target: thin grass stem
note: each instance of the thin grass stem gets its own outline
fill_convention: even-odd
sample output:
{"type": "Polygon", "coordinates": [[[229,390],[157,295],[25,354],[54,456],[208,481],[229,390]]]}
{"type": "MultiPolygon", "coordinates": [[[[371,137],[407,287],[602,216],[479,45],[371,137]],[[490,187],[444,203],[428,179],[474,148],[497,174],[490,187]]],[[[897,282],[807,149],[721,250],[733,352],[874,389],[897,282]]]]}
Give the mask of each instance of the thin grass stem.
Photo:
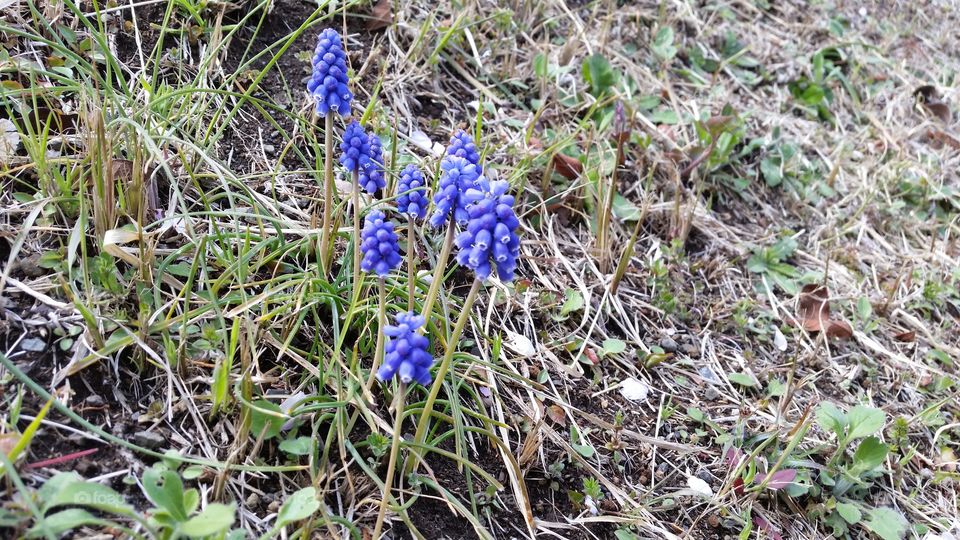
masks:
{"type": "MultiPolygon", "coordinates": [[[[446,264],[448,260],[452,249],[455,233],[455,223],[451,217],[440,255],[436,264],[433,278],[426,298],[424,302],[422,314],[426,317],[428,324],[432,313],[432,309],[438,294],[445,270],[446,264]]],[[[420,330],[425,331],[428,325],[426,323],[420,330]]]]}
{"type": "Polygon", "coordinates": [[[386,476],[384,480],[383,494],[372,538],[379,538],[381,532],[390,495],[395,469],[395,465],[398,458],[400,443],[402,436],[402,428],[404,408],[404,398],[406,391],[406,384],[401,381],[394,396],[395,421],[394,422],[393,437],[386,476]]]}
{"type": "Polygon", "coordinates": [[[361,278],[360,267],[361,258],[360,253],[361,236],[360,223],[360,213],[359,172],[355,170],[352,174],[353,234],[354,243],[353,250],[353,299],[358,298],[361,286],[360,285],[361,278]]]}
{"type": "Polygon", "coordinates": [[[384,330],[386,323],[386,291],[385,280],[382,276],[377,279],[378,285],[378,296],[379,300],[378,307],[378,326],[374,360],[365,387],[368,392],[372,386],[376,376],[377,371],[382,363],[384,352],[384,330]]]}
{"type": "MultiPolygon", "coordinates": [[[[450,365],[460,336],[470,316],[470,311],[482,284],[481,280],[476,278],[465,300],[453,331],[448,341],[448,345],[433,382],[430,393],[424,405],[418,424],[414,440],[414,446],[423,444],[425,439],[434,405],[450,365]]],[[[419,462],[419,456],[412,451],[405,467],[405,474],[412,472],[419,462]]]]}
{"type": "Polygon", "coordinates": [[[327,114],[325,118],[325,149],[324,180],[323,223],[321,232],[320,255],[321,269],[324,277],[329,276],[331,231],[333,187],[334,182],[333,167],[333,123],[332,114],[327,114]]]}

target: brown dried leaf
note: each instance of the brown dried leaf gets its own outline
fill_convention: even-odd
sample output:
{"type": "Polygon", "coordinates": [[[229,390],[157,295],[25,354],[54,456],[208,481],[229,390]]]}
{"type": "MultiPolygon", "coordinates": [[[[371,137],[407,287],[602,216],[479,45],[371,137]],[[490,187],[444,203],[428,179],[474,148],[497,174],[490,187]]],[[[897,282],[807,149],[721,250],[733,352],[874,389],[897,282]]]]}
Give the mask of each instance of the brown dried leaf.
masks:
{"type": "Polygon", "coordinates": [[[561,153],[556,153],[553,157],[553,163],[555,171],[568,179],[573,180],[577,178],[582,171],[583,165],[578,159],[561,153]]]}
{"type": "Polygon", "coordinates": [[[390,26],[393,21],[392,4],[392,0],[379,0],[373,7],[366,26],[368,31],[376,31],[390,26]]]}
{"type": "Polygon", "coordinates": [[[796,319],[789,317],[788,322],[802,328],[808,332],[824,332],[827,337],[842,339],[850,339],[854,333],[851,325],[845,321],[830,319],[829,291],[825,286],[814,284],[808,284],[802,288],[799,299],[796,319]]]}
{"type": "Polygon", "coordinates": [[[916,331],[905,331],[897,333],[893,336],[896,341],[905,342],[916,342],[916,331]]]}
{"type": "Polygon", "coordinates": [[[825,329],[825,333],[828,337],[840,339],[849,339],[853,337],[854,332],[850,324],[845,321],[839,320],[829,320],[825,329]]]}
{"type": "Polygon", "coordinates": [[[949,106],[943,101],[939,93],[935,87],[931,85],[924,85],[914,90],[914,95],[920,103],[929,113],[938,118],[945,123],[950,123],[952,120],[952,113],[949,106]]]}
{"type": "Polygon", "coordinates": [[[797,313],[800,323],[803,329],[809,332],[817,332],[822,330],[830,319],[829,292],[825,286],[814,284],[808,284],[803,287],[800,294],[797,313]]]}
{"type": "Polygon", "coordinates": [[[566,421],[566,417],[564,409],[558,405],[549,405],[545,410],[546,415],[556,424],[565,427],[567,422],[566,421]]]}

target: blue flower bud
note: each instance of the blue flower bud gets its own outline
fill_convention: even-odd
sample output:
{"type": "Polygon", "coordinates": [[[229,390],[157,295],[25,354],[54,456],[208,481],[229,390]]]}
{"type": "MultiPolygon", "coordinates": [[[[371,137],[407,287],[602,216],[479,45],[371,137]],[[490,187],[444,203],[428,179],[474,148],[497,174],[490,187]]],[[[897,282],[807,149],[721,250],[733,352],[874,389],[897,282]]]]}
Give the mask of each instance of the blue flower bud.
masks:
{"type": "Polygon", "coordinates": [[[490,182],[482,178],[475,191],[483,194],[483,199],[471,204],[466,210],[469,216],[469,220],[464,231],[457,236],[455,242],[459,250],[457,257],[458,263],[473,270],[477,278],[483,280],[487,278],[495,267],[498,277],[503,281],[511,281],[514,276],[520,245],[516,230],[520,224],[513,209],[514,197],[505,193],[510,186],[505,182],[490,182]]]}
{"type": "Polygon", "coordinates": [[[397,203],[399,212],[407,215],[413,219],[420,219],[425,216],[428,203],[425,182],[422,173],[415,165],[411,164],[404,168],[400,175],[397,190],[397,203]]]}
{"type": "Polygon", "coordinates": [[[316,102],[316,109],[319,116],[324,117],[330,112],[344,116],[350,115],[353,96],[348,87],[346,56],[340,35],[333,28],[327,28],[320,33],[312,62],[313,67],[312,74],[307,83],[307,88],[316,102]]]}
{"type": "Polygon", "coordinates": [[[430,367],[433,363],[433,358],[428,351],[429,339],[416,332],[425,322],[425,317],[409,312],[396,315],[396,324],[387,326],[382,330],[388,338],[385,348],[384,360],[376,375],[380,381],[385,381],[397,374],[403,383],[416,382],[425,386],[431,383],[430,367]]]}
{"type": "Polygon", "coordinates": [[[469,162],[463,157],[447,155],[441,162],[441,174],[437,192],[434,196],[435,210],[429,221],[431,226],[435,228],[443,227],[452,216],[458,223],[466,223],[469,219],[467,208],[473,199],[474,195],[467,195],[470,190],[475,189],[482,177],[478,166],[469,162]]]}
{"type": "Polygon", "coordinates": [[[358,177],[359,185],[372,195],[385,187],[384,168],[384,164],[381,141],[375,133],[371,133],[368,138],[369,140],[369,162],[360,168],[358,177]]]}
{"type": "Polygon", "coordinates": [[[398,239],[392,222],[386,221],[384,213],[375,209],[366,216],[362,234],[360,247],[362,255],[361,270],[374,273],[381,277],[386,276],[392,270],[398,268],[402,260],[399,250],[398,239]]]}
{"type": "Polygon", "coordinates": [[[341,145],[341,153],[338,161],[350,172],[359,171],[369,166],[371,160],[370,155],[371,151],[369,138],[361,124],[355,120],[346,127],[343,135],[341,145]]]}
{"type": "Polygon", "coordinates": [[[479,170],[480,164],[480,156],[475,143],[468,133],[462,130],[458,130],[452,137],[446,151],[446,155],[460,157],[465,159],[471,164],[476,165],[479,170]]]}

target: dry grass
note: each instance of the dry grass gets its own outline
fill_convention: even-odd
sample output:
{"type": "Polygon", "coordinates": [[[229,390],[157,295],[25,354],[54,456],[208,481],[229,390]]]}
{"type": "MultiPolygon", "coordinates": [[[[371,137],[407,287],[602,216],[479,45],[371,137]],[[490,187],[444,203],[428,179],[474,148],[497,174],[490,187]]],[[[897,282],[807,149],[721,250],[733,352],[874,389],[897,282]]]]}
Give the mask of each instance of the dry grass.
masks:
{"type": "MultiPolygon", "coordinates": [[[[930,539],[959,534],[957,363],[960,359],[959,133],[953,113],[944,122],[918,101],[913,90],[933,84],[948,106],[955,103],[957,9],[950,3],[849,5],[732,2],[700,7],[681,2],[464,2],[455,8],[417,1],[395,2],[391,26],[368,33],[363,4],[333,14],[334,26],[345,30],[360,111],[381,134],[396,133],[400,158],[434,169],[440,147],[455,127],[480,130],[486,174],[510,180],[523,204],[523,259],[517,284],[492,283],[476,304],[464,339],[471,341],[449,378],[453,434],[441,448],[461,458],[433,460],[425,476],[452,493],[403,482],[396,496],[416,502],[403,519],[429,537],[467,535],[609,538],[618,530],[645,537],[825,537],[831,528],[811,513],[830,498],[737,489],[738,467],[725,458],[731,447],[754,451],[761,470],[778,465],[812,473],[801,482],[816,485],[837,440],[812,421],[820,402],[879,407],[888,421],[879,437],[893,448],[876,479],[853,499],[866,508],[895,507],[915,528],[907,534],[930,539]],[[834,315],[852,323],[853,337],[839,341],[795,328],[798,295],[751,268],[750,258],[788,237],[797,247],[783,262],[796,270],[795,284],[824,283],[834,315]],[[625,103],[632,136],[624,146],[615,189],[643,219],[627,218],[618,200],[603,241],[593,225],[609,192],[616,151],[612,125],[593,116],[616,101],[625,103]],[[695,163],[705,148],[693,121],[720,116],[727,105],[742,119],[742,139],[728,161],[695,163]],[[813,76],[812,56],[826,49],[837,70],[822,84],[833,92],[827,122],[791,94],[790,84],[813,76]],[[633,83],[596,100],[581,74],[581,61],[597,53],[633,83]],[[768,186],[761,163],[786,145],[797,151],[783,166],[784,184],[768,186]],[[543,178],[556,151],[583,156],[581,174],[543,178]],[[661,28],[673,28],[677,57],[660,62],[650,45],[661,28]],[[691,74],[691,49],[720,64],[712,74],[691,74]],[[654,95],[678,120],[667,124],[640,103],[654,95]],[[585,478],[598,481],[603,500],[579,501],[585,478]],[[729,35],[746,47],[731,60],[719,56],[729,35]],[[623,383],[631,379],[647,390],[640,400],[623,397],[623,383]],[[493,475],[503,489],[484,495],[488,483],[467,461],[493,475]],[[636,230],[621,276],[613,271],[636,230]],[[707,482],[709,496],[692,490],[691,477],[707,482]],[[540,57],[557,70],[540,78],[540,57]],[[444,529],[446,512],[463,527],[444,529]],[[763,142],[738,155],[755,138],[763,142]]],[[[351,390],[376,334],[372,299],[357,306],[355,335],[341,334],[328,315],[348,278],[321,280],[309,251],[319,229],[321,150],[301,86],[306,63],[295,54],[310,51],[321,22],[287,40],[314,8],[281,1],[270,11],[213,4],[202,14],[207,27],[198,40],[167,36],[177,47],[155,65],[151,51],[166,3],[115,11],[104,31],[129,89],[93,96],[70,90],[55,97],[65,119],[77,111],[77,131],[52,137],[23,133],[20,151],[1,168],[5,353],[41,387],[75,392],[72,409],[84,412],[92,395],[107,401],[110,413],[87,418],[122,439],[142,430],[162,432],[167,446],[207,462],[209,472],[196,481],[213,499],[239,502],[237,525],[259,534],[269,530],[280,502],[303,485],[314,485],[325,497],[312,534],[347,537],[351,531],[329,515],[370,528],[379,504],[378,471],[360,458],[367,433],[392,434],[389,388],[364,397],[351,390]],[[331,419],[312,414],[300,433],[316,442],[310,459],[292,459],[250,430],[247,406],[210,416],[212,370],[229,358],[241,398],[325,395],[345,403],[331,419]],[[119,151],[135,171],[124,185],[109,167],[106,182],[124,192],[95,191],[98,163],[119,151]],[[56,249],[87,267],[36,269],[41,255],[56,249]],[[39,338],[52,348],[41,353],[24,351],[24,342],[39,338]],[[83,332],[61,350],[62,332],[74,326],[83,332]],[[45,159],[43,148],[55,139],[62,152],[45,159]],[[120,287],[90,269],[103,263],[120,287]],[[136,82],[163,81],[151,94],[136,82]],[[105,238],[126,223],[129,236],[105,238]],[[145,106],[164,95],[171,107],[145,106]],[[200,338],[214,345],[201,351],[192,346],[200,338]],[[114,258],[94,263],[102,247],[114,258]],[[15,192],[39,193],[27,202],[15,192]],[[57,197],[76,197],[76,209],[57,197]]],[[[42,62],[51,50],[12,31],[37,27],[23,2],[4,15],[5,79],[43,86],[23,78],[25,62],[42,62]]],[[[104,442],[103,436],[62,416],[45,421],[29,462],[48,458],[70,433],[104,442]]],[[[123,451],[95,466],[100,482],[140,472],[153,458],[123,451]]],[[[446,337],[466,288],[453,288],[439,301],[438,335],[446,337]]],[[[43,4],[40,13],[83,34],[74,13],[43,4]]],[[[424,231],[421,259],[435,258],[439,235],[424,231]]],[[[27,484],[38,485],[57,467],[21,471],[27,484]]],[[[190,18],[172,7],[169,27],[191,29],[190,18]]],[[[7,88],[1,111],[15,117],[11,103],[25,95],[7,88]]],[[[406,280],[396,278],[391,295],[405,298],[406,280]]],[[[27,388],[5,374],[9,396],[27,388]]]]}

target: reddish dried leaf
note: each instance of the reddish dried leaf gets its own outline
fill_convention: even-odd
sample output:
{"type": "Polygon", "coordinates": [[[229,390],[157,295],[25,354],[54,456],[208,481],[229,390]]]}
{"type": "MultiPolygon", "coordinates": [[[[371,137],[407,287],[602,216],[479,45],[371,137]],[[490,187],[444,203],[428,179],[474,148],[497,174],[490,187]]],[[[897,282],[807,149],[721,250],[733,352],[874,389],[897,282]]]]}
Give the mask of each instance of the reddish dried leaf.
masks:
{"type": "Polygon", "coordinates": [[[596,352],[589,348],[584,349],[584,353],[592,364],[595,365],[599,364],[600,360],[596,352]]]}
{"type": "Polygon", "coordinates": [[[734,480],[733,485],[733,489],[735,493],[739,496],[744,495],[744,483],[743,478],[739,477],[734,480]]]}
{"type": "Polygon", "coordinates": [[[850,339],[853,335],[853,329],[850,324],[842,320],[835,320],[830,318],[829,291],[825,286],[814,284],[809,284],[804,286],[800,294],[797,312],[797,318],[788,317],[786,322],[802,328],[808,332],[823,332],[829,337],[841,339],[850,339]]]}
{"type": "Polygon", "coordinates": [[[740,448],[736,447],[731,447],[726,451],[724,462],[730,467],[736,467],[745,454],[740,448]]]}
{"type": "Polygon", "coordinates": [[[558,405],[551,405],[545,409],[546,415],[555,423],[561,426],[566,427],[566,417],[564,409],[558,405]]]}
{"type": "MultiPolygon", "coordinates": [[[[797,475],[797,471],[794,469],[786,469],[777,471],[770,476],[766,486],[767,489],[776,490],[788,487],[795,479],[797,475]]],[[[754,484],[761,485],[767,477],[767,474],[758,474],[755,478],[754,484]]]]}
{"type": "Polygon", "coordinates": [[[941,130],[932,130],[927,133],[933,140],[941,145],[946,145],[956,150],[960,150],[960,140],[941,130]]]}
{"type": "Polygon", "coordinates": [[[853,337],[853,329],[850,324],[845,321],[839,320],[831,320],[827,322],[825,333],[829,338],[845,339],[849,339],[853,337]]]}
{"type": "Polygon", "coordinates": [[[915,342],[916,338],[916,331],[904,331],[894,335],[894,339],[901,342],[915,342]]]}
{"type": "Polygon", "coordinates": [[[366,25],[368,31],[376,31],[387,27],[391,25],[393,20],[392,7],[392,0],[379,0],[373,7],[369,18],[366,25]]]}
{"type": "Polygon", "coordinates": [[[924,108],[931,114],[935,116],[945,123],[950,123],[952,119],[952,114],[948,105],[941,102],[932,102],[930,103],[924,103],[924,108]]]}
{"type": "Polygon", "coordinates": [[[753,517],[754,524],[772,540],[783,540],[783,538],[779,531],[770,523],[765,518],[756,513],[753,517]]]}
{"type": "Polygon", "coordinates": [[[830,319],[829,292],[825,286],[814,284],[809,284],[804,286],[800,294],[797,313],[800,322],[803,328],[809,332],[820,332],[830,319]]]}
{"type": "Polygon", "coordinates": [[[553,163],[555,171],[568,179],[573,180],[577,178],[582,171],[582,163],[576,158],[559,153],[553,155],[553,163]]]}

